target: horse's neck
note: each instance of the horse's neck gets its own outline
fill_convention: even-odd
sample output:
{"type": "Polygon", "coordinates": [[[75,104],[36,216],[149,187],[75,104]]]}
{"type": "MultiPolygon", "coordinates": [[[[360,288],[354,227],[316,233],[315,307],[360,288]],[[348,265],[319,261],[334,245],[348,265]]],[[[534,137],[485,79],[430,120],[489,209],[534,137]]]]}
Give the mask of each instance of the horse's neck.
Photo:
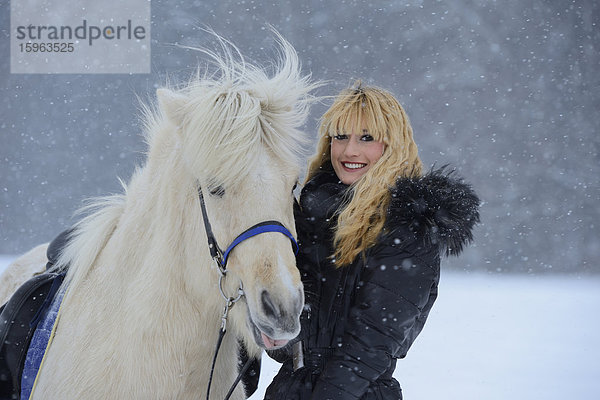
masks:
{"type": "MultiPolygon", "coordinates": [[[[78,347],[77,353],[92,354],[101,353],[110,360],[116,354],[124,356],[114,361],[114,384],[118,386],[122,376],[129,374],[134,381],[144,380],[160,371],[164,372],[157,383],[165,390],[182,391],[189,393],[204,393],[208,379],[208,368],[215,350],[223,305],[218,289],[218,274],[210,268],[210,258],[197,194],[192,177],[183,175],[185,170],[176,156],[166,154],[164,159],[154,164],[152,160],[134,175],[128,187],[122,214],[115,223],[115,227],[86,277],[73,286],[68,296],[61,323],[65,330],[77,332],[77,343],[92,343],[100,335],[102,339],[97,343],[111,343],[110,346],[92,344],[94,351],[86,352],[86,348],[78,347]],[[151,360],[148,364],[133,366],[127,364],[141,354],[151,360]],[[128,334],[120,335],[122,327],[127,327],[128,334]]],[[[237,355],[236,336],[230,333],[223,342],[216,369],[219,376],[213,384],[213,391],[218,397],[235,378],[237,355]]],[[[77,364],[83,379],[93,380],[96,373],[77,364]]],[[[63,340],[65,348],[72,345],[63,340]]]]}
{"type": "MultiPolygon", "coordinates": [[[[202,363],[197,367],[205,373],[215,350],[224,303],[218,291],[218,273],[212,266],[195,179],[187,174],[183,162],[174,151],[168,159],[155,163],[151,156],[147,166],[139,172],[128,190],[128,203],[125,214],[131,214],[123,223],[122,231],[115,234],[136,238],[136,258],[142,260],[138,274],[147,278],[151,285],[161,288],[156,291],[162,294],[162,311],[148,310],[156,318],[154,329],[164,332],[173,328],[165,326],[165,313],[185,312],[183,325],[189,324],[189,333],[195,332],[198,337],[189,337],[188,341],[194,345],[184,350],[202,363]]],[[[237,363],[237,341],[231,333],[224,339],[217,366],[217,374],[222,375],[214,381],[213,393],[218,393],[231,384],[237,363]]]]}

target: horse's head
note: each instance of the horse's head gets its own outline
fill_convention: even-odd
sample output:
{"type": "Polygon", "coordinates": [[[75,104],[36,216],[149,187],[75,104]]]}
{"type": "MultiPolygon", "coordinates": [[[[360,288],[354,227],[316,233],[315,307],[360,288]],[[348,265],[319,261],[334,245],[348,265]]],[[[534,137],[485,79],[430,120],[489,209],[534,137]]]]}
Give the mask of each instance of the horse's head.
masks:
{"type": "MultiPolygon", "coordinates": [[[[302,285],[295,261],[292,243],[288,237],[278,232],[265,232],[244,240],[229,253],[227,264],[227,287],[225,291],[227,296],[235,295],[238,284],[242,284],[245,295],[243,299],[247,306],[243,330],[249,330],[252,339],[260,346],[268,349],[282,346],[299,333],[299,317],[304,301],[302,285]]],[[[293,198],[292,191],[297,179],[297,170],[266,151],[260,155],[259,160],[249,171],[240,182],[226,184],[217,177],[204,183],[208,193],[205,197],[207,213],[213,227],[214,233],[222,247],[228,246],[242,231],[262,221],[278,221],[296,237],[292,206],[293,198]]],[[[239,313],[231,315],[240,317],[239,311],[244,308],[234,308],[239,313]]]]}
{"type": "MultiPolygon", "coordinates": [[[[160,108],[178,132],[183,163],[192,183],[201,187],[204,195],[207,213],[216,239],[223,250],[243,231],[259,222],[271,220],[278,221],[296,236],[293,214],[293,188],[300,174],[301,152],[307,140],[298,129],[307,116],[309,92],[317,86],[309,83],[307,77],[302,78],[295,50],[280,37],[282,58],[276,73],[270,78],[260,69],[243,62],[235,62],[229,47],[224,45],[225,57],[210,53],[220,68],[220,78],[199,78],[177,92],[162,88],[158,92],[160,108]]],[[[228,295],[234,296],[241,280],[247,307],[233,306],[230,319],[238,334],[245,338],[247,343],[270,349],[283,346],[300,332],[299,318],[304,302],[303,288],[295,262],[294,249],[289,238],[280,232],[266,232],[250,238],[241,243],[230,253],[227,264],[228,271],[224,288],[228,295]]],[[[197,246],[207,246],[206,240],[202,239],[197,246]]]]}

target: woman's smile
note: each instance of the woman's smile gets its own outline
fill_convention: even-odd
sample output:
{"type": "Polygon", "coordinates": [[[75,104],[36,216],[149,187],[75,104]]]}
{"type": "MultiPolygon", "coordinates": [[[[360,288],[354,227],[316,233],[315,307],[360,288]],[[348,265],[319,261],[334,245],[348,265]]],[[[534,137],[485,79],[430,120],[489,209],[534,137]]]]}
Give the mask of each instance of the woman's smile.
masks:
{"type": "Polygon", "coordinates": [[[345,167],[343,168],[354,170],[352,169],[357,169],[365,167],[368,164],[360,163],[348,163],[342,162],[342,165],[345,167]]]}

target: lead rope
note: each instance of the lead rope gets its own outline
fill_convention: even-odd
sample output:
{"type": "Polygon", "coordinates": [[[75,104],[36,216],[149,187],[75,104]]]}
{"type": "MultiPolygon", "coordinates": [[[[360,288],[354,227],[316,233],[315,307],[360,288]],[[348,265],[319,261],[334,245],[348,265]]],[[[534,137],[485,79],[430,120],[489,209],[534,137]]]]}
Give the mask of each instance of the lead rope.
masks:
{"type": "MultiPolygon", "coordinates": [[[[206,400],[209,400],[211,384],[218,354],[221,345],[226,332],[226,327],[227,319],[229,311],[238,299],[229,298],[223,312],[221,328],[219,332],[219,336],[216,347],[215,353],[213,358],[209,380],[207,389],[206,400]]],[[[239,373],[237,377],[230,388],[224,399],[225,400],[229,400],[235,389],[245,373],[251,365],[253,360],[252,357],[248,357],[248,359],[239,373]]]]}
{"type": "Polygon", "coordinates": [[[252,363],[253,359],[252,357],[249,357],[242,369],[239,373],[237,377],[229,391],[224,399],[225,400],[229,400],[235,388],[252,363]]]}
{"type": "MultiPolygon", "coordinates": [[[[234,298],[229,298],[224,308],[222,318],[221,327],[219,331],[219,335],[215,351],[213,358],[212,363],[209,379],[206,396],[206,400],[209,400],[211,386],[219,350],[226,332],[226,324],[229,311],[234,303],[234,298]]],[[[232,392],[235,386],[231,388],[230,392],[232,392]]],[[[236,381],[233,385],[237,385],[236,381]]]]}
{"type": "MultiPolygon", "coordinates": [[[[244,294],[241,282],[238,290],[237,297],[229,297],[225,295],[223,288],[223,280],[226,274],[222,274],[219,278],[219,289],[222,296],[226,301],[226,302],[221,319],[221,325],[215,351],[212,362],[208,385],[207,389],[206,400],[209,400],[210,391],[217,358],[222,342],[226,332],[228,315],[230,310],[237,301],[239,301],[244,294]]],[[[232,393],[241,378],[242,371],[228,392],[232,393]]],[[[229,395],[224,399],[227,400],[230,395],[229,395]]]]}

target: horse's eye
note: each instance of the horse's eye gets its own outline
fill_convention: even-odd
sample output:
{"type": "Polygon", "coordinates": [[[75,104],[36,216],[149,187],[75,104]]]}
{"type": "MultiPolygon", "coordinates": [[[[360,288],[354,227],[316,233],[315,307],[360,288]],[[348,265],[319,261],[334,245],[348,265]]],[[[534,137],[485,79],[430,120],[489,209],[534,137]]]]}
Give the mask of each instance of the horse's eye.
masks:
{"type": "Polygon", "coordinates": [[[220,186],[217,186],[210,188],[210,195],[215,196],[220,198],[224,196],[225,192],[224,188],[223,187],[219,185],[220,186]]]}

